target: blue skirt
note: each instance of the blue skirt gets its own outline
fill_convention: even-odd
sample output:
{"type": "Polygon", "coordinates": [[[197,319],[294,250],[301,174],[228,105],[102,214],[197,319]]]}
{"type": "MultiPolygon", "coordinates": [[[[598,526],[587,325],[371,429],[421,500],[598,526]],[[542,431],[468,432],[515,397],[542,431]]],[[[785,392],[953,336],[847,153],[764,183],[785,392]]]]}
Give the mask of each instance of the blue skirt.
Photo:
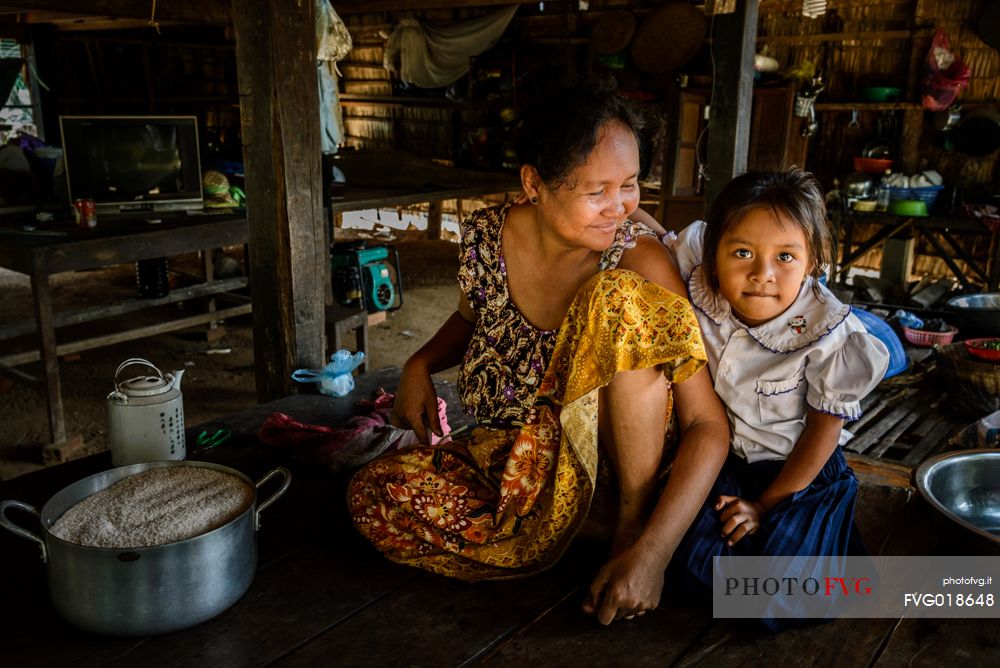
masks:
{"type": "MultiPolygon", "coordinates": [[[[858,556],[867,554],[854,522],[854,510],[857,493],[857,480],[838,446],[812,484],[780,503],[765,516],[758,531],[729,547],[721,534],[722,524],[713,505],[721,494],[752,500],[758,498],[777,476],[784,464],[784,460],[769,460],[750,463],[732,454],[728,458],[712,490],[676,551],[667,573],[669,586],[673,593],[708,601],[712,597],[713,558],[717,556],[858,556]]],[[[790,619],[763,619],[763,623],[772,631],[779,631],[795,622],[790,619]]]]}

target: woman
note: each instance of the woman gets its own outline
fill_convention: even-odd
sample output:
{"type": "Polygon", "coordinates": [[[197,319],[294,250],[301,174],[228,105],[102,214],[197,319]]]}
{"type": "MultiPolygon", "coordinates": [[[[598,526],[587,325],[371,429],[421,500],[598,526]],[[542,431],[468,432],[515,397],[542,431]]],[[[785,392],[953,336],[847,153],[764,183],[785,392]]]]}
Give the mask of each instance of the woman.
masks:
{"type": "Polygon", "coordinates": [[[520,175],[527,203],[511,203],[474,212],[463,225],[459,280],[462,291],[458,310],[405,365],[395,403],[396,420],[428,443],[428,431],[441,436],[431,375],[462,362],[458,391],[466,408],[482,425],[467,440],[403,450],[376,460],[357,473],[348,491],[354,525],[392,560],[466,580],[523,576],[553,566],[586,518],[595,487],[608,484],[619,499],[611,560],[599,571],[583,609],[605,623],[642,614],[658,605],[666,565],[711,487],[727,453],[728,429],[724,412],[710,385],[699,330],[679,275],[652,231],[627,219],[639,203],[639,121],[623,100],[590,84],[558,91],[526,112],[519,143],[520,175]],[[668,482],[657,501],[657,479],[663,457],[664,431],[673,414],[683,434],[668,482]]]}

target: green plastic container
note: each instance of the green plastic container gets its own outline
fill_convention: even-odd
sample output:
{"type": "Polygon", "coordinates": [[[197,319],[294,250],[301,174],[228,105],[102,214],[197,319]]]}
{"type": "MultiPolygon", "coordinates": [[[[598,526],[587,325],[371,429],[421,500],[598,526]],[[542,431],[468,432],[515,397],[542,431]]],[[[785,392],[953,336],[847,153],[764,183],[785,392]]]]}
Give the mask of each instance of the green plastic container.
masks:
{"type": "Polygon", "coordinates": [[[928,214],[927,203],[921,200],[896,200],[889,203],[888,212],[895,215],[911,217],[926,217],[928,214]]]}
{"type": "Polygon", "coordinates": [[[862,90],[862,96],[865,101],[874,102],[895,102],[900,101],[903,92],[902,89],[895,87],[867,87],[862,90]]]}

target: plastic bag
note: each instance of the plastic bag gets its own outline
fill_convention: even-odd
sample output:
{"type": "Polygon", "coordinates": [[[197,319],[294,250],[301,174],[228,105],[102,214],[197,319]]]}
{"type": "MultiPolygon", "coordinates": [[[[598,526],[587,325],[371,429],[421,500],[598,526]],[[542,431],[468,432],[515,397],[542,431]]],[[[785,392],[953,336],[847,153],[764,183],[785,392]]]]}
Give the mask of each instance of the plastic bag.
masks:
{"type": "Polygon", "coordinates": [[[329,0],[317,0],[316,30],[317,36],[317,60],[338,62],[344,59],[353,48],[353,42],[349,30],[332,6],[329,0]]]}
{"type": "Polygon", "coordinates": [[[330,396],[340,397],[349,394],[354,388],[355,384],[352,372],[365,360],[364,352],[352,353],[344,348],[335,352],[330,358],[330,362],[322,369],[299,369],[292,373],[292,379],[298,382],[316,382],[321,393],[330,396]]]}
{"type": "Polygon", "coordinates": [[[959,57],[950,50],[948,40],[942,29],[936,29],[925,63],[923,76],[921,80],[921,96],[923,108],[934,111],[946,110],[954,101],[960,90],[968,85],[970,70],[959,57]]]}

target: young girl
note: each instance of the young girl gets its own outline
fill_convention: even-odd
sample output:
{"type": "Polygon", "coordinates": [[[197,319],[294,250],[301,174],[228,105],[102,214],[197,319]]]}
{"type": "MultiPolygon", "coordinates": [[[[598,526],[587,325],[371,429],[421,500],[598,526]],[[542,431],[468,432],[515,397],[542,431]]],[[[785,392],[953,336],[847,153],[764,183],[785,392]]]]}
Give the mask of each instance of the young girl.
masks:
{"type": "MultiPolygon", "coordinates": [[[[750,172],[731,181],[714,202],[707,221],[698,221],[665,241],[677,260],[702,329],[715,390],[726,406],[732,430],[731,453],[709,497],[677,552],[671,569],[689,593],[711,593],[713,556],[844,555],[865,552],[853,523],[857,481],[840,448],[851,436],[842,424],[861,415],[860,401],[882,378],[890,358],[884,344],[869,335],[851,310],[816,280],[833,255],[821,189],[813,177],[799,168],[784,172],[750,172]]],[[[775,631],[782,625],[775,620],[763,620],[775,631]]]]}

